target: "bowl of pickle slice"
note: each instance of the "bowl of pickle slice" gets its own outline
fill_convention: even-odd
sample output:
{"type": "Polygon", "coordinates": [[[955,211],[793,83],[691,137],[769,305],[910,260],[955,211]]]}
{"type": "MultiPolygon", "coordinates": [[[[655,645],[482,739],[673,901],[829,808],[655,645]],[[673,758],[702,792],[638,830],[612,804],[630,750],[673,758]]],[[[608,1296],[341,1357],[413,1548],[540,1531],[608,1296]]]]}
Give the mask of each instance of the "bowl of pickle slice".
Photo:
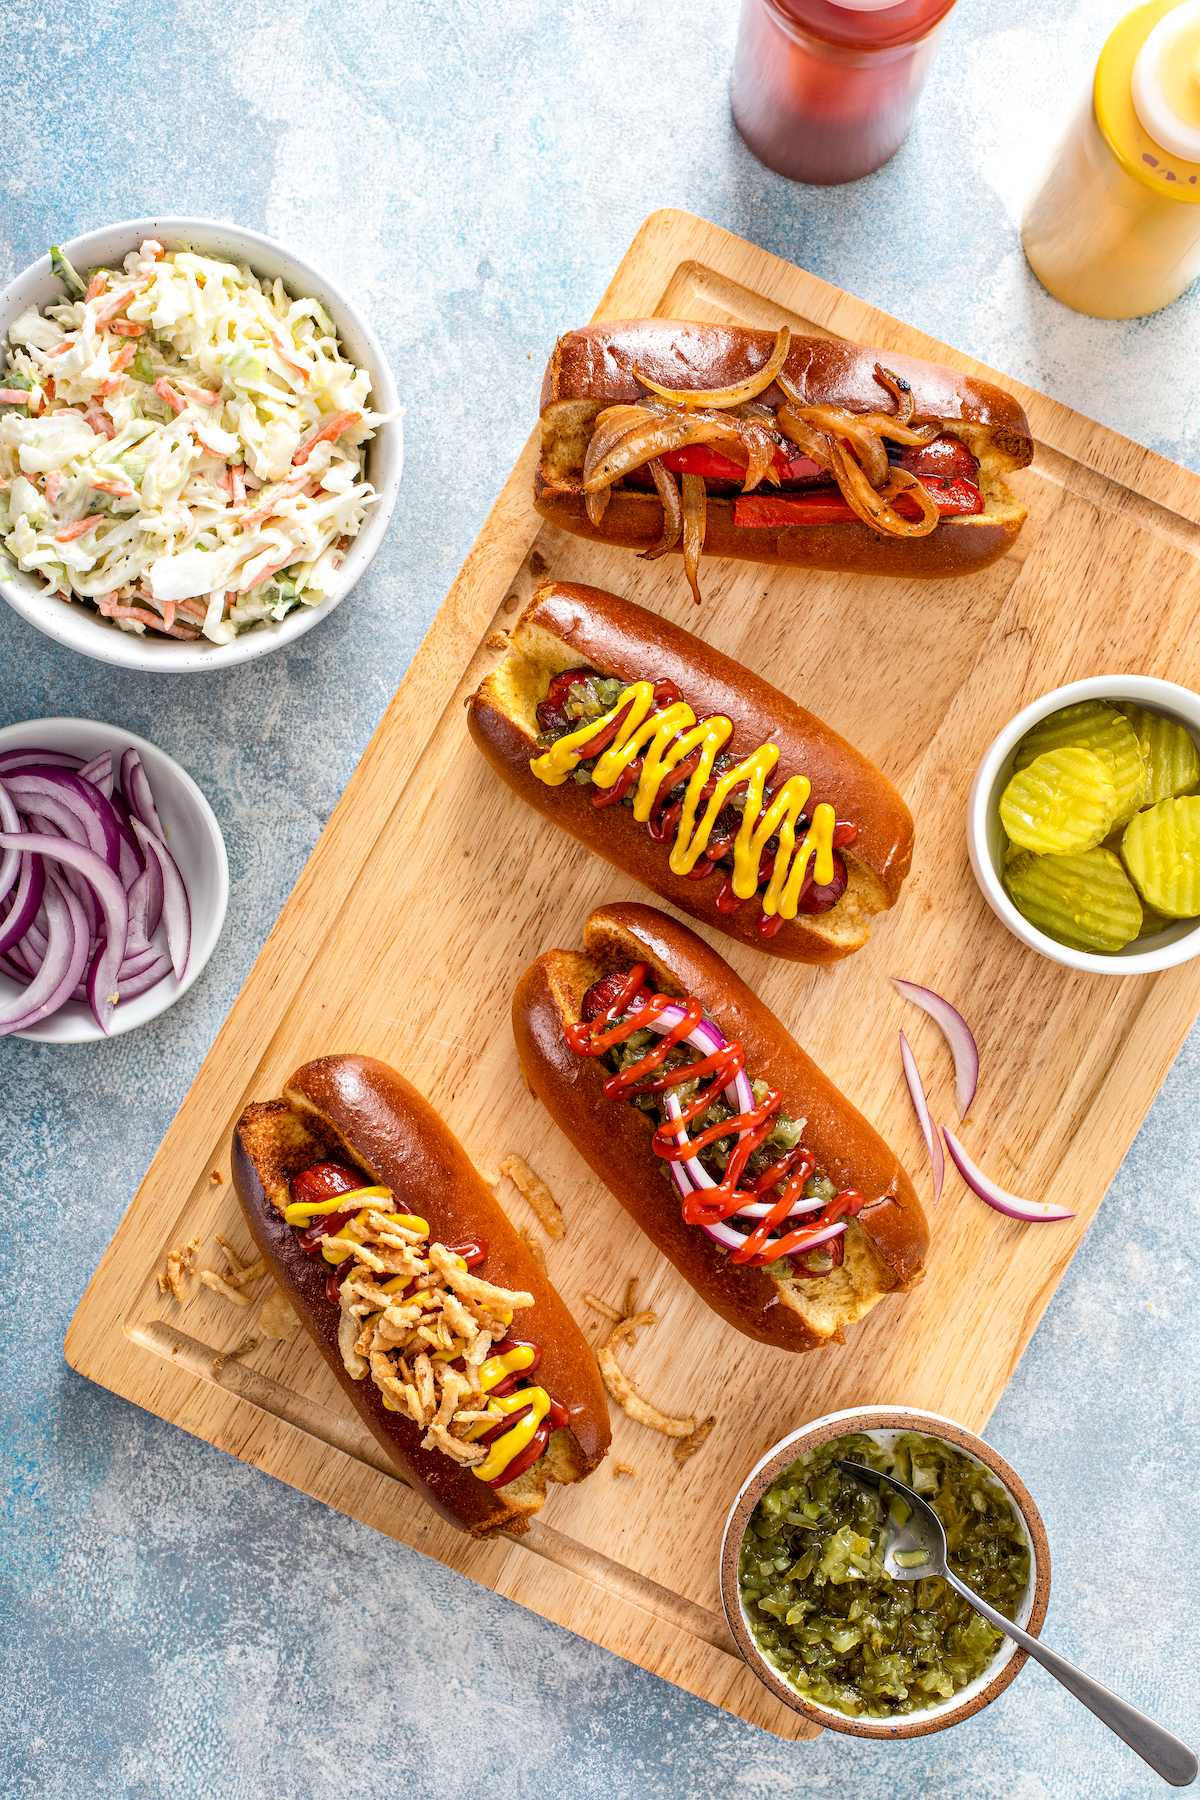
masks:
{"type": "Polygon", "coordinates": [[[1200,695],[1148,676],[1099,677],[1059,689],[1020,714],[993,743],[977,773],[968,808],[968,844],[976,879],[994,911],[1023,941],[1055,961],[1091,971],[1142,973],[1170,967],[1200,952],[1200,695]]]}

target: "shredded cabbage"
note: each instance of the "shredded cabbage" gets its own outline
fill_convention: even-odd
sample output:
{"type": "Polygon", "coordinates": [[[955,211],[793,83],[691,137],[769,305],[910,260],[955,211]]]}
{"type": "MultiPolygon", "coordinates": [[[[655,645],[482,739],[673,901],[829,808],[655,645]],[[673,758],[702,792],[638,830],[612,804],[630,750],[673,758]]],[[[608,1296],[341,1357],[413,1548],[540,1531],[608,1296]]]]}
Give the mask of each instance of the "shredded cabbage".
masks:
{"type": "MultiPolygon", "coordinates": [[[[332,322],[316,298],[291,299],[281,281],[265,282],[240,266],[146,241],[117,269],[96,269],[72,301],[26,311],[10,326],[7,367],[0,370],[0,543],[23,571],[40,573],[51,592],[92,606],[123,630],[224,643],[301,605],[314,605],[336,592],[342,555],[378,496],[364,477],[364,446],[390,415],[369,410],[370,375],[343,358],[332,322]]],[[[70,288],[62,258],[55,270],[70,288]]]]}

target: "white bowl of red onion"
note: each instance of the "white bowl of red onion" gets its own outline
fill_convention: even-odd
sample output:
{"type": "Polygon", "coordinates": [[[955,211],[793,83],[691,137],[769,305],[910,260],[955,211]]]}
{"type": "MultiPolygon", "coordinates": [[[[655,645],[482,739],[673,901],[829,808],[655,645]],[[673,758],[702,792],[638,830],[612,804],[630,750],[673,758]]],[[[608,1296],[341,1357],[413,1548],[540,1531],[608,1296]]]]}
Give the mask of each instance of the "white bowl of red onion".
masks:
{"type": "Polygon", "coordinates": [[[228,862],[220,826],[201,790],[183,768],[156,746],[120,727],[97,721],[62,718],[28,721],[0,731],[0,1033],[44,1042],[86,1043],[124,1034],[162,1014],[196,982],[214,949],[225,919],[229,889],[228,862]]]}

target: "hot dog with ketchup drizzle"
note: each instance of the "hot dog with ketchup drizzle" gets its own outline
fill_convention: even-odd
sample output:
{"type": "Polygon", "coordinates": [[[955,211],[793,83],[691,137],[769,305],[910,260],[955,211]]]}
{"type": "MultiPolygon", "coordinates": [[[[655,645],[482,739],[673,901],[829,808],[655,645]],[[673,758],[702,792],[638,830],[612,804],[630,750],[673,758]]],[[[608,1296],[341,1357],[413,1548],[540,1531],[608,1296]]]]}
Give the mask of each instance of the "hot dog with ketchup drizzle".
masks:
{"type": "Polygon", "coordinates": [[[513,999],[513,1028],[523,1072],[534,1094],[636,1224],[715,1312],[744,1334],[781,1349],[804,1351],[842,1340],[844,1331],[886,1295],[919,1282],[930,1234],[911,1183],[891,1149],[717,952],[685,926],[650,906],[621,901],[596,908],[585,923],[582,949],[548,949],[522,976],[513,999]]]}
{"type": "Polygon", "coordinates": [[[864,1203],[861,1193],[844,1189],[827,1202],[805,1195],[816,1168],[816,1156],[801,1144],[791,1148],[743,1186],[748,1162],[771,1136],[781,1104],[780,1090],[768,1087],[760,1104],[745,1077],[745,1051],[740,1040],[728,1041],[710,1021],[704,1036],[713,1047],[708,1055],[668,1066],[671,1053],[692,1039],[704,1020],[704,1005],[692,995],[679,1000],[649,990],[647,965],[639,962],[628,973],[605,976],[584,997],[584,1021],[566,1026],[565,1040],[576,1054],[600,1058],[636,1033],[649,1029],[660,1039],[637,1063],[628,1064],[604,1083],[608,1098],[632,1100],[663,1094],[667,1118],[656,1127],[652,1143],[655,1154],[674,1165],[687,1161],[691,1179],[681,1182],[684,1221],[707,1228],[725,1225],[735,1216],[759,1219],[748,1232],[731,1231],[726,1240],[733,1264],[762,1267],[786,1257],[800,1257],[798,1272],[810,1277],[825,1275],[842,1262],[840,1239],[846,1230],[845,1219],[858,1215],[864,1203]],[[735,1139],[718,1182],[705,1172],[699,1156],[710,1145],[735,1139]],[[736,1110],[691,1137],[687,1127],[726,1099],[736,1110]],[[818,1211],[816,1222],[773,1236],[787,1219],[818,1211]],[[813,1266],[808,1255],[825,1244],[838,1247],[820,1266],[813,1266]],[[683,1106],[670,1090],[683,1084],[699,1089],[683,1106]],[[701,1076],[713,1077],[708,1086],[699,1086],[701,1076]]]}

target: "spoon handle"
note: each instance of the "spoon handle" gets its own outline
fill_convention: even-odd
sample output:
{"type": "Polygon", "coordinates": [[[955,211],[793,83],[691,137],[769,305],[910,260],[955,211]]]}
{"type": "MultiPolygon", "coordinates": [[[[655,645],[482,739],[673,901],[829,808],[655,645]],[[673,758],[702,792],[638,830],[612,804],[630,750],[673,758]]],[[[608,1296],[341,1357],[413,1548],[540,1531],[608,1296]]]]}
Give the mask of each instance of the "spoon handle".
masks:
{"type": "Polygon", "coordinates": [[[1197,1777],[1198,1756],[1179,1738],[1162,1727],[1143,1712],[1122,1699],[1004,1617],[946,1568],[942,1577],[990,1623],[1014,1641],[1049,1672],[1160,1775],[1166,1782],[1177,1787],[1189,1786],[1197,1777]]]}

